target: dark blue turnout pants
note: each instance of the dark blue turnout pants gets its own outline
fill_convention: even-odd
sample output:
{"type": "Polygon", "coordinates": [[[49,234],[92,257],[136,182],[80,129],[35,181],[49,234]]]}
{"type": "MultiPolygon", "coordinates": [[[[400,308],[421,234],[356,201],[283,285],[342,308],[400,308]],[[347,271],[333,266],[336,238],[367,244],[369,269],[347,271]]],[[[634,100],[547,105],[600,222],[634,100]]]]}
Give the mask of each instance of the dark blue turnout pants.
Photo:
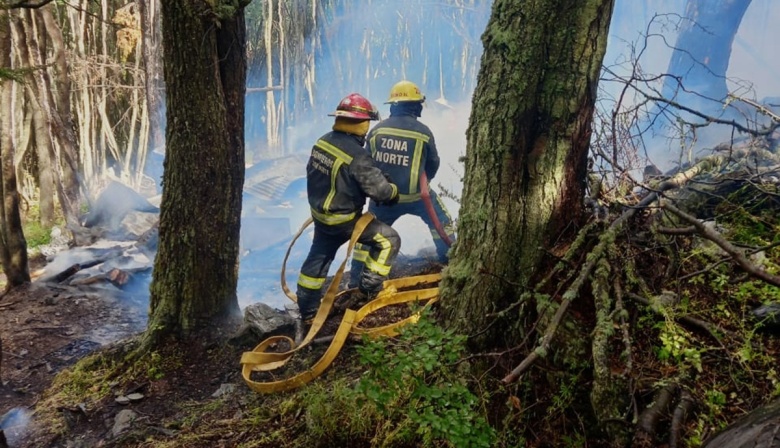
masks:
{"type": "MultiPolygon", "coordinates": [[[[401,203],[391,206],[381,206],[372,201],[369,206],[369,211],[375,215],[377,219],[391,226],[403,215],[414,215],[420,217],[428,227],[434,242],[439,262],[445,263],[449,260],[447,255],[449,248],[437,231],[433,222],[421,199],[413,202],[401,203]]],[[[354,287],[359,284],[360,275],[368,258],[370,264],[370,256],[365,248],[357,244],[353,253],[349,286],[354,287]]],[[[434,211],[438,219],[451,241],[455,241],[451,218],[435,191],[431,190],[429,192],[434,211]]]]}
{"type": "MultiPolygon", "coordinates": [[[[328,225],[314,220],[314,237],[310,251],[302,266],[297,285],[297,302],[303,320],[315,317],[323,294],[322,290],[327,277],[329,268],[339,248],[350,239],[358,217],[348,222],[336,225],[328,225]]],[[[358,242],[365,248],[371,261],[356,279],[356,283],[362,291],[368,294],[375,294],[380,291],[400,248],[400,237],[392,227],[374,218],[358,238],[358,242]]]]}

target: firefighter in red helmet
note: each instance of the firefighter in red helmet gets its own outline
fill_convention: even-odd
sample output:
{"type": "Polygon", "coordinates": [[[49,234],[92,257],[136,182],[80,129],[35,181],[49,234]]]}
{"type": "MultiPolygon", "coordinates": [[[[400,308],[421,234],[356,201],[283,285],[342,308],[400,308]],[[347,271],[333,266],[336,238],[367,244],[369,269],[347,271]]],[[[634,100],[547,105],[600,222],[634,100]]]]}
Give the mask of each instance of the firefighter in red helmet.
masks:
{"type": "MultiPolygon", "coordinates": [[[[355,92],[341,100],[335,112],[328,116],[336,116],[332,131],[324,135],[314,144],[307,166],[307,193],[314,224],[314,239],[309,253],[301,268],[297,286],[297,301],[302,320],[308,322],[316,315],[322,296],[322,290],[331,264],[339,247],[349,240],[356,222],[361,215],[367,198],[383,204],[395,204],[399,199],[398,187],[389,181],[374,164],[370,154],[363,148],[370,121],[379,119],[377,110],[367,99],[355,92]]],[[[364,299],[376,295],[381,289],[400,247],[400,239],[396,231],[374,218],[357,240],[367,248],[366,266],[357,282],[360,293],[364,299]]]]}

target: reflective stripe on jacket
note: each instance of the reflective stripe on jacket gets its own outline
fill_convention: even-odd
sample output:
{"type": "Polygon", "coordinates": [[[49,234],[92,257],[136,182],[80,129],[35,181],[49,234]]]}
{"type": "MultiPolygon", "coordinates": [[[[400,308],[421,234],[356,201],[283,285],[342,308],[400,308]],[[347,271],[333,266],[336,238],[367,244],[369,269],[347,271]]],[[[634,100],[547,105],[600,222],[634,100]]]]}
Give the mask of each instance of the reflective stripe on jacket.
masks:
{"type": "Polygon", "coordinates": [[[412,202],[420,199],[419,192],[419,178],[424,171],[429,180],[433,179],[438,170],[440,162],[433,135],[429,128],[411,115],[393,115],[378,124],[369,132],[367,140],[369,149],[377,167],[389,175],[394,183],[398,185],[401,196],[401,202],[412,202]]]}
{"type": "Polygon", "coordinates": [[[313,218],[325,224],[335,225],[350,221],[361,213],[367,197],[379,202],[390,200],[396,193],[396,187],[388,182],[362,146],[360,137],[337,131],[332,131],[322,136],[314,145],[307,165],[307,192],[313,218]]]}

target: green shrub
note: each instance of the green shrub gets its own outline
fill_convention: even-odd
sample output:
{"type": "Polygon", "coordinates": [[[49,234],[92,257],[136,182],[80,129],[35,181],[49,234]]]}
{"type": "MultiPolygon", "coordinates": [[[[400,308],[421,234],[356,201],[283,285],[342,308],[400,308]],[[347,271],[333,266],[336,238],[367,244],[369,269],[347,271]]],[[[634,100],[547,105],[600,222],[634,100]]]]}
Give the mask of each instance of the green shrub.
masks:
{"type": "Polygon", "coordinates": [[[469,390],[463,375],[454,369],[464,352],[465,337],[456,335],[437,326],[424,310],[417,324],[404,327],[396,339],[366,339],[364,345],[358,348],[361,360],[369,368],[356,389],[363,398],[375,406],[377,410],[386,420],[384,427],[389,429],[383,434],[377,434],[377,438],[383,438],[382,446],[432,446],[439,447],[445,444],[456,447],[490,447],[496,436],[494,431],[480,412],[480,399],[469,390]]]}
{"type": "Polygon", "coordinates": [[[28,221],[23,225],[23,230],[27,244],[27,247],[31,249],[43,245],[49,244],[51,241],[51,229],[44,228],[38,221],[28,221]]]}

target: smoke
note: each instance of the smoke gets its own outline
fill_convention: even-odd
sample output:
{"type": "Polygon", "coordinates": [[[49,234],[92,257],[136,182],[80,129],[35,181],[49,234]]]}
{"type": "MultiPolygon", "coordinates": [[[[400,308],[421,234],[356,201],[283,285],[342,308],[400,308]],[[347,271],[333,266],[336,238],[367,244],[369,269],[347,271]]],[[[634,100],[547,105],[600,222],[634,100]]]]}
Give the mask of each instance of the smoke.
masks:
{"type": "MultiPolygon", "coordinates": [[[[259,300],[277,307],[287,302],[279,286],[279,273],[290,238],[309,214],[302,181],[306,158],[316,138],[330,130],[332,122],[327,115],[345,95],[358,91],[380,107],[383,117],[390,113],[383,103],[393,83],[405,78],[418,84],[429,99],[420,120],[432,129],[443,164],[431,185],[438,192],[449,191],[443,200],[453,218],[457,218],[464,170],[459,158],[465,155],[465,133],[482,50],[480,39],[491,12],[492,1],[377,0],[369,2],[334,1],[321,4],[315,21],[303,1],[291,2],[290,12],[299,23],[310,22],[308,32],[286,29],[286,46],[300,41],[301,60],[286,56],[284,71],[279,63],[279,35],[272,35],[273,66],[268,70],[263,39],[262,2],[254,2],[249,6],[247,28],[251,45],[248,88],[280,86],[281,90],[248,93],[246,105],[246,137],[249,166],[245,186],[242,232],[242,253],[239,278],[239,300],[242,306],[259,300]],[[269,142],[275,135],[279,140],[274,149],[269,142]]],[[[685,2],[677,0],[617,0],[609,36],[605,65],[624,77],[630,73],[632,54],[647,43],[638,64],[645,75],[666,73],[677,31],[673,21],[684,14],[685,2]]],[[[727,74],[729,89],[758,99],[776,95],[780,60],[769,56],[780,30],[770,26],[780,18],[780,3],[769,0],[753,0],[738,31],[727,74]]],[[[395,224],[402,238],[402,252],[410,256],[433,245],[430,233],[421,220],[405,216],[395,224]]],[[[670,166],[680,161],[679,145],[663,135],[647,137],[647,152],[659,166],[670,166]]],[[[311,242],[310,230],[302,236],[290,253],[285,277],[293,290],[299,269],[311,242]]],[[[698,135],[697,147],[709,146],[731,136],[709,128],[698,135]]],[[[602,99],[617,98],[623,85],[601,82],[602,99]]],[[[629,95],[624,104],[636,104],[642,97],[629,95]]]]}
{"type": "MultiPolygon", "coordinates": [[[[428,101],[419,120],[427,125],[433,133],[441,162],[440,168],[434,179],[430,181],[430,185],[439,195],[452,218],[457,220],[463,183],[464,166],[460,159],[465,156],[466,144],[466,130],[470,113],[470,103],[464,102],[453,103],[444,108],[440,103],[428,101]]],[[[401,253],[412,256],[428,249],[433,250],[433,240],[428,228],[420,218],[408,215],[399,219],[393,226],[399,233],[402,240],[401,253]]],[[[389,112],[384,116],[389,116],[389,112]]]]}
{"type": "MultiPolygon", "coordinates": [[[[616,0],[604,64],[609,70],[623,77],[630,76],[633,59],[641,53],[638,62],[640,74],[648,78],[667,73],[679,30],[682,23],[688,1],[670,0],[648,0],[640,3],[630,0],[616,0]]],[[[780,3],[769,0],[752,0],[741,22],[734,40],[726,74],[726,84],[730,93],[756,101],[779,96],[778,85],[780,70],[780,59],[772,57],[774,44],[780,37],[780,30],[772,25],[780,19],[780,3]]],[[[659,120],[643,138],[642,142],[649,159],[664,170],[709,153],[710,148],[733,137],[731,126],[711,125],[697,130],[695,137],[689,133],[681,141],[679,128],[674,120],[669,121],[659,120]]],[[[735,100],[728,109],[693,95],[676,98],[686,106],[728,119],[754,120],[758,118],[754,110],[735,100]]],[[[689,91],[705,92],[709,82],[707,79],[694,79],[691,72],[675,73],[689,91]]],[[[602,81],[600,99],[617,100],[623,88],[622,83],[602,81]]],[[[623,98],[623,107],[631,107],[645,100],[643,96],[634,94],[630,89],[623,98]]],[[[665,78],[659,78],[657,82],[647,84],[644,90],[657,89],[660,93],[665,78]]],[[[699,123],[703,120],[682,112],[683,118],[699,123]]],[[[706,8],[709,2],[699,1],[706,8]]]]}

